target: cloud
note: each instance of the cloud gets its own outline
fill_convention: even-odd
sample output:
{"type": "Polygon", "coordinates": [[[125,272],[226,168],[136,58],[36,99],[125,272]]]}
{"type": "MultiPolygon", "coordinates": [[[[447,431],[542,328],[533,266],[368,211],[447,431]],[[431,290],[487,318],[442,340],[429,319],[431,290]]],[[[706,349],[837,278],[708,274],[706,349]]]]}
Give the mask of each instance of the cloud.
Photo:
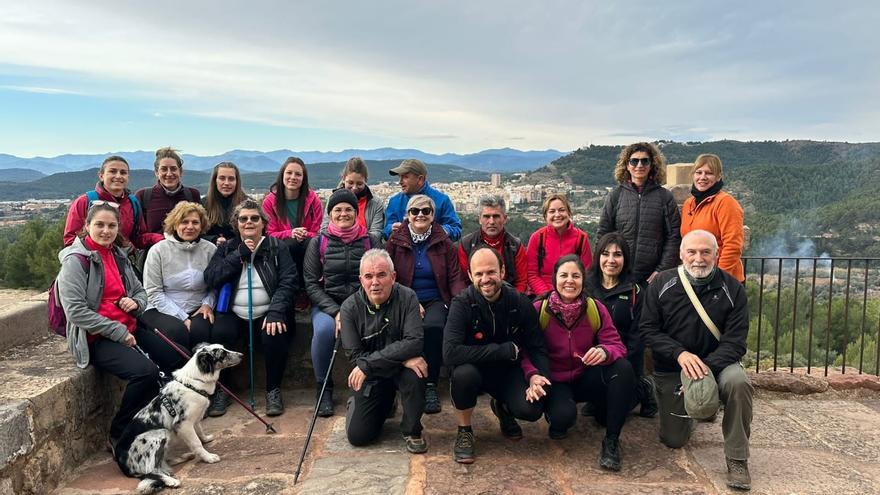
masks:
{"type": "Polygon", "coordinates": [[[4,90],[51,95],[85,95],[82,92],[59,88],[40,87],[30,86],[4,85],[0,85],[0,89],[4,90]]]}

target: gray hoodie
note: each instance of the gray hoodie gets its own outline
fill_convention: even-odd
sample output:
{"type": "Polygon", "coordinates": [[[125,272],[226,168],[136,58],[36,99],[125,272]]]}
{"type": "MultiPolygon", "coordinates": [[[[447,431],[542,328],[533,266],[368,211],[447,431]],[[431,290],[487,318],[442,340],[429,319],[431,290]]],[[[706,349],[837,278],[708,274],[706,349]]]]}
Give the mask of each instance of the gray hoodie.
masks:
{"type": "MultiPolygon", "coordinates": [[[[120,343],[128,333],[127,328],[121,323],[105,317],[97,313],[103,293],[104,281],[104,270],[100,253],[88,249],[81,238],[76,238],[72,245],[65,248],[59,253],[61,267],[57,280],[57,291],[67,319],[67,335],[68,347],[78,367],[85,368],[89,363],[89,351],[86,334],[96,334],[120,343]],[[79,254],[89,258],[89,272],[84,271],[80,261],[74,254],[79,254]]],[[[146,293],[122,250],[114,246],[114,253],[120,266],[124,266],[123,282],[129,297],[137,302],[136,316],[142,313],[147,304],[146,293]]]]}

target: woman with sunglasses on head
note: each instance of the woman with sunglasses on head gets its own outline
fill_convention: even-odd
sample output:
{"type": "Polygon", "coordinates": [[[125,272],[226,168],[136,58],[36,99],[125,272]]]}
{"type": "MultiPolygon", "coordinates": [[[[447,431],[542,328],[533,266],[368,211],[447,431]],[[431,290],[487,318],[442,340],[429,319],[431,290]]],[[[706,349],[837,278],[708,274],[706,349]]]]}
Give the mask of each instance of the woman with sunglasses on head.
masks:
{"type": "Polygon", "coordinates": [[[164,229],[164,221],[169,212],[180,202],[185,201],[199,203],[201,199],[199,191],[195,188],[187,187],[182,184],[183,168],[183,160],[178,151],[170,147],[159,148],[155,153],[154,170],[157,181],[153,186],[139,189],[135,194],[142,206],[147,231],[162,234],[164,229]]]}
{"type": "Polygon", "coordinates": [[[694,230],[704,230],[713,234],[718,241],[718,257],[717,266],[729,273],[741,282],[745,281],[744,268],[741,260],[743,245],[743,209],[734,197],[723,191],[723,175],[722,162],[718,156],[711,154],[702,154],[697,157],[692,168],[693,183],[690,197],[685,200],[682,209],[681,237],[694,230]]]}
{"type": "Polygon", "coordinates": [[[457,249],[441,225],[434,222],[436,203],[427,195],[416,195],[408,200],[405,220],[386,242],[386,249],[393,260],[397,275],[397,282],[414,290],[419,300],[424,326],[424,353],[428,366],[425,413],[431,414],[440,412],[441,408],[437,388],[437,383],[442,363],[442,349],[443,331],[448,313],[448,307],[452,299],[467,287],[467,281],[458,262],[457,249]]]}
{"type": "Polygon", "coordinates": [[[212,289],[219,290],[227,283],[233,284],[228,312],[216,312],[213,332],[224,335],[249,332],[249,315],[252,319],[253,340],[262,344],[266,369],[266,415],[279,416],[284,410],[281,388],[291,337],[295,323],[292,312],[291,304],[295,290],[299,289],[296,267],[292,260],[288,249],[277,239],[265,235],[268,218],[257,201],[248,199],[235,207],[232,217],[238,236],[229,240],[217,248],[204,273],[205,282],[212,289]]]}
{"type": "Polygon", "coordinates": [[[552,291],[552,269],[556,261],[561,257],[567,254],[576,254],[581,258],[585,266],[589,266],[592,256],[588,236],[584,231],[574,226],[570,204],[565,196],[555,193],[548,195],[543,204],[542,213],[547,225],[539,229],[531,235],[527,247],[526,255],[528,270],[528,284],[531,293],[537,295],[552,291]]]}
{"type": "MultiPolygon", "coordinates": [[[[643,417],[652,417],[656,415],[658,406],[655,398],[653,381],[644,374],[644,345],[639,330],[639,320],[641,313],[642,287],[631,278],[631,266],[632,260],[628,245],[622,235],[613,231],[601,237],[597,243],[592,264],[587,272],[585,283],[585,292],[605,306],[611,315],[614,324],[626,349],[626,358],[630,363],[635,375],[635,383],[634,396],[641,405],[639,414],[643,417]]],[[[585,415],[593,415],[589,407],[584,407],[585,415]]]]}
{"type": "Polygon", "coordinates": [[[120,218],[118,228],[122,245],[127,247],[131,244],[138,248],[145,249],[164,238],[161,234],[148,232],[141,211],[141,205],[128,189],[129,177],[129,164],[123,157],[114,155],[107,158],[103,161],[98,173],[98,182],[93,190],[76,198],[71,204],[68,211],[63,237],[63,242],[65,246],[71,245],[84,228],[90,204],[95,201],[104,201],[118,206],[120,218]]]}
{"type": "MultiPolygon", "coordinates": [[[[311,354],[316,383],[316,398],[320,395],[331,359],[337,333],[340,328],[340,305],[361,287],[358,275],[361,259],[365,252],[372,248],[381,246],[381,224],[377,233],[369,234],[363,224],[356,222],[359,215],[359,200],[353,192],[346,188],[340,188],[333,192],[328,201],[327,210],[329,223],[308,246],[304,261],[304,272],[305,287],[312,304],[311,314],[313,330],[311,345],[311,354]]],[[[318,410],[318,415],[324,417],[333,416],[333,385],[332,376],[328,382],[318,410]]]]}
{"type": "MultiPolygon", "coordinates": [[[[368,172],[366,164],[360,157],[352,157],[347,162],[341,174],[341,180],[338,187],[347,189],[354,193],[358,201],[358,208],[357,223],[365,227],[370,235],[377,234],[382,237],[385,219],[385,210],[382,201],[378,198],[374,197],[369,187],[366,183],[368,178],[368,172]]],[[[329,217],[325,217],[321,230],[325,229],[329,222],[329,217]]]]}
{"type": "Polygon", "coordinates": [[[207,214],[208,229],[204,236],[205,239],[215,244],[220,245],[236,236],[235,230],[230,221],[233,208],[248,198],[243,189],[240,172],[237,166],[231,162],[221,162],[214,166],[211,176],[208,191],[202,202],[207,214]]]}
{"type": "Polygon", "coordinates": [[[137,317],[147,306],[146,292],[137,278],[124,250],[117,246],[121,215],[117,208],[102,200],[96,200],[84,217],[83,235],[73,238],[71,244],[59,253],[61,268],[56,281],[56,290],[67,320],[66,332],[69,349],[78,367],[85,368],[90,364],[128,382],[119,409],[111,423],[109,440],[111,449],[133,416],[158,393],[159,366],[167,370],[177,363],[179,357],[168,353],[168,346],[150,331],[137,326],[137,317]],[[156,362],[151,361],[144,353],[148,353],[156,362]]]}
{"type": "MultiPolygon", "coordinates": [[[[303,160],[297,157],[289,157],[284,162],[262,205],[269,219],[267,227],[267,234],[281,240],[289,247],[292,258],[297,268],[299,287],[303,287],[303,261],[308,241],[319,233],[323,216],[323,209],[319,198],[309,185],[307,169],[303,160]]],[[[296,309],[305,309],[308,305],[308,298],[303,294],[297,294],[296,309]]]]}
{"type": "Polygon", "coordinates": [[[626,240],[632,254],[632,277],[637,282],[651,282],[659,272],[677,266],[679,262],[678,253],[681,239],[680,232],[681,217],[673,196],[663,185],[666,180],[666,159],[657,146],[651,143],[642,142],[623,147],[614,171],[614,177],[618,184],[606,197],[597,233],[599,237],[610,232],[620,232],[626,240]]]}
{"type": "MultiPolygon", "coordinates": [[[[534,302],[543,332],[550,364],[550,386],[544,400],[545,415],[549,423],[549,435],[551,439],[564,439],[577,418],[577,402],[589,401],[596,405],[596,419],[607,428],[599,457],[600,468],[613,471],[620,471],[619,437],[627,414],[632,407],[633,371],[625,357],[626,350],[607,310],[584,294],[583,287],[586,271],[580,256],[569,254],[558,259],[553,269],[553,290],[534,302]]],[[[528,377],[538,371],[526,354],[520,364],[528,377]]]]}

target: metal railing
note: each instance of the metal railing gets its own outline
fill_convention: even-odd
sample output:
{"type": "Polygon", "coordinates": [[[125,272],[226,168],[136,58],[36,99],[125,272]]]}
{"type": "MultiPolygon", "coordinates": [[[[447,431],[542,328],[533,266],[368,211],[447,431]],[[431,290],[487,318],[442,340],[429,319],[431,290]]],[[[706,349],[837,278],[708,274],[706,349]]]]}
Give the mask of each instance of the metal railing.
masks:
{"type": "Polygon", "coordinates": [[[808,375],[815,368],[824,367],[824,376],[839,366],[841,373],[851,372],[880,374],[880,258],[804,257],[749,257],[743,257],[749,302],[750,334],[744,364],[758,372],[771,368],[775,371],[781,368],[794,372],[796,368],[805,368],[808,375]],[[852,364],[857,360],[857,368],[852,364]]]}

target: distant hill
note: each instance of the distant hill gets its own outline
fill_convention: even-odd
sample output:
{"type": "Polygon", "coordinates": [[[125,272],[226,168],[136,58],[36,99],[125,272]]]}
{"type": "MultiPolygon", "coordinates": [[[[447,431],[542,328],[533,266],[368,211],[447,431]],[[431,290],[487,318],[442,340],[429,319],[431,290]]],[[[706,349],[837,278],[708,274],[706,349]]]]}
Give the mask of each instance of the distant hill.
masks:
{"type": "MultiPolygon", "coordinates": [[[[880,255],[880,197],[877,193],[877,186],[880,182],[880,143],[855,143],[800,141],[741,142],[726,140],[701,143],[659,143],[669,163],[692,162],[701,153],[715,153],[723,160],[726,189],[739,199],[746,211],[746,222],[752,229],[753,246],[750,252],[758,254],[790,254],[797,251],[818,254],[828,252],[834,255],[880,255]]],[[[530,174],[532,180],[550,175],[563,178],[574,184],[589,186],[613,186],[613,169],[622,146],[591,146],[573,152],[530,174]]]]}
{"type": "MultiPolygon", "coordinates": [[[[93,188],[97,181],[98,167],[87,170],[57,173],[24,183],[0,183],[0,200],[48,199],[73,198],[93,188]]],[[[428,164],[430,181],[436,182],[488,180],[488,173],[465,169],[461,167],[443,164],[428,164]]],[[[310,185],[316,188],[331,188],[337,185],[344,162],[320,163],[307,165],[310,185]]],[[[277,176],[277,170],[270,172],[243,172],[242,181],[246,188],[253,188],[257,190],[266,190],[277,176]]],[[[396,160],[367,161],[371,171],[370,182],[375,183],[392,180],[387,171],[400,163],[396,160]]],[[[194,170],[185,170],[183,183],[206,192],[210,176],[210,172],[194,170]]],[[[156,182],[152,170],[135,169],[131,171],[130,186],[133,191],[143,187],[151,186],[156,182]]]]}
{"type": "Polygon", "coordinates": [[[9,168],[0,170],[0,182],[28,182],[39,179],[47,175],[34,169],[14,168],[9,168]]]}
{"type": "MultiPolygon", "coordinates": [[[[512,172],[532,170],[545,165],[566,154],[555,150],[535,151],[521,151],[509,148],[486,150],[476,153],[463,155],[450,153],[439,155],[427,153],[413,149],[380,148],[372,150],[352,149],[334,152],[278,150],[267,152],[244,150],[232,150],[220,155],[202,156],[183,153],[185,168],[189,170],[208,170],[221,161],[231,161],[244,170],[259,172],[276,171],[288,156],[299,156],[309,165],[313,164],[344,162],[354,155],[369,161],[399,161],[406,158],[417,158],[427,163],[457,165],[464,168],[486,172],[512,172]]],[[[83,170],[98,167],[106,157],[114,154],[124,156],[134,169],[152,169],[155,156],[153,151],[120,151],[101,154],[68,154],[51,157],[22,158],[0,154],[0,168],[28,168],[48,173],[83,170]]]]}

